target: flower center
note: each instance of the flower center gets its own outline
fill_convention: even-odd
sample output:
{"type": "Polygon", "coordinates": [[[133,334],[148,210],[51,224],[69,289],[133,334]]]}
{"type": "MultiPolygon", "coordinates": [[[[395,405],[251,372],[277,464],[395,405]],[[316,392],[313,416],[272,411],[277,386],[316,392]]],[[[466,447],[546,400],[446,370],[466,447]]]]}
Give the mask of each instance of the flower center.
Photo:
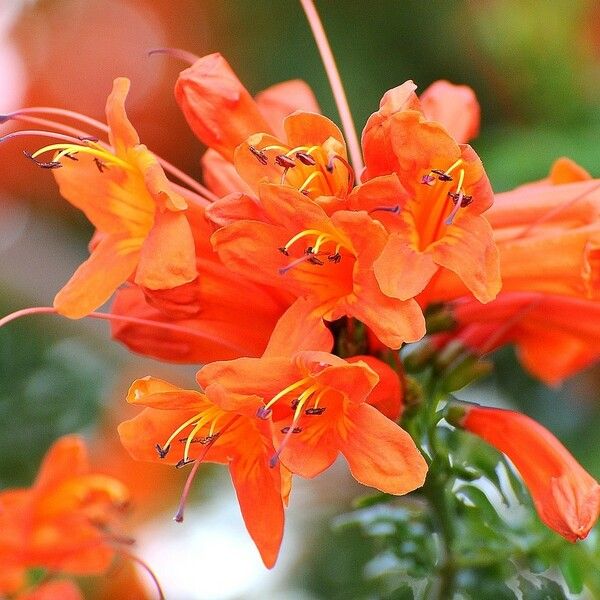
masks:
{"type": "Polygon", "coordinates": [[[342,259],[341,249],[345,249],[350,254],[354,255],[354,251],[350,242],[337,231],[327,232],[317,229],[306,229],[293,236],[284,246],[279,248],[279,251],[286,256],[290,256],[290,248],[302,240],[306,241],[312,241],[312,243],[306,245],[302,256],[294,260],[285,267],[279,269],[281,276],[294,267],[305,262],[320,266],[325,264],[323,258],[326,258],[329,263],[338,264],[342,259]]]}
{"type": "Polygon", "coordinates": [[[434,168],[421,177],[420,183],[433,191],[426,195],[430,198],[422,198],[415,210],[415,217],[420,234],[422,249],[439,238],[443,227],[451,225],[459,210],[468,206],[472,203],[474,197],[466,194],[464,186],[465,174],[464,161],[460,158],[445,170],[434,168]],[[453,204],[452,208],[448,200],[453,204]]]}
{"type": "Polygon", "coordinates": [[[232,422],[236,418],[235,416],[219,430],[217,426],[222,423],[223,417],[226,413],[214,405],[201,411],[177,427],[162,446],[156,443],[156,449],[161,459],[165,458],[170,450],[172,444],[176,440],[184,444],[183,457],[175,467],[180,468],[193,461],[189,456],[192,443],[199,443],[204,446],[209,446],[213,444],[219,436],[232,422]],[[189,430],[188,434],[178,438],[187,428],[189,430]],[[199,435],[202,430],[203,435],[199,435]]]}
{"type": "Polygon", "coordinates": [[[277,144],[273,144],[260,148],[249,146],[250,151],[262,165],[267,165],[271,161],[282,169],[280,185],[287,183],[312,199],[322,196],[334,196],[342,198],[346,197],[354,185],[355,179],[354,171],[346,159],[338,154],[328,153],[320,146],[300,146],[293,148],[277,144]]]}
{"type": "Polygon", "coordinates": [[[266,404],[257,411],[257,418],[266,419],[271,415],[273,406],[285,398],[289,401],[290,408],[294,411],[290,425],[282,428],[281,433],[285,434],[280,446],[270,460],[271,468],[275,467],[283,450],[293,434],[301,433],[303,429],[298,425],[302,416],[320,416],[325,412],[327,407],[319,405],[323,399],[333,389],[316,382],[313,377],[308,376],[291,384],[279,392],[266,404]]]}

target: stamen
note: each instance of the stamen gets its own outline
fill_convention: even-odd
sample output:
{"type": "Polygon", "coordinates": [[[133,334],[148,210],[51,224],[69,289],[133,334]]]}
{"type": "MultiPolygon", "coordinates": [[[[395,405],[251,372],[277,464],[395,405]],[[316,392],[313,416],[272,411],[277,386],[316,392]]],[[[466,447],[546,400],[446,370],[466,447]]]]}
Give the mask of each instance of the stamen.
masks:
{"type": "Polygon", "coordinates": [[[280,399],[289,393],[311,381],[311,377],[306,377],[291,384],[282,390],[277,394],[266,404],[265,409],[268,409],[276,403],[280,399]]]}
{"type": "Polygon", "coordinates": [[[445,176],[449,176],[451,172],[461,164],[463,163],[463,162],[462,158],[460,158],[456,160],[444,173],[445,176]]]}
{"type": "MultiPolygon", "coordinates": [[[[196,460],[194,465],[191,470],[186,481],[180,500],[177,512],[173,518],[176,522],[181,523],[184,519],[184,513],[185,507],[191,488],[191,486],[199,468],[213,444],[213,442],[209,442],[196,460]]],[[[235,415],[221,430],[219,435],[223,435],[239,418],[239,415],[235,415]]]]}
{"type": "MultiPolygon", "coordinates": [[[[431,173],[433,173],[437,175],[437,179],[444,182],[448,182],[453,181],[453,179],[448,173],[451,171],[445,172],[440,169],[432,169],[431,173]]],[[[452,166],[451,169],[453,168],[452,166]]]]}
{"type": "Polygon", "coordinates": [[[170,57],[184,61],[191,65],[195,63],[200,57],[186,50],[175,48],[156,48],[147,52],[149,57],[157,54],[166,55],[170,57]]]}
{"type": "Polygon", "coordinates": [[[309,408],[304,411],[306,415],[320,415],[324,413],[326,409],[326,407],[312,407],[314,408],[309,408]]]}
{"type": "Polygon", "coordinates": [[[281,154],[277,156],[276,155],[275,162],[278,166],[284,167],[286,170],[290,168],[294,168],[296,165],[295,161],[291,158],[286,155],[282,154],[281,154]]]}
{"type": "Polygon", "coordinates": [[[38,166],[45,169],[53,169],[60,168],[64,165],[57,161],[44,162],[36,160],[30,152],[24,150],[23,153],[25,156],[31,160],[38,166]]]}
{"type": "Polygon", "coordinates": [[[256,415],[259,419],[265,420],[272,414],[272,410],[270,409],[265,406],[258,408],[256,415]]]}
{"type": "Polygon", "coordinates": [[[162,447],[158,444],[156,444],[155,447],[158,453],[160,458],[163,459],[166,457],[170,449],[170,446],[162,447]]]}
{"type": "Polygon", "coordinates": [[[342,257],[341,253],[337,251],[335,253],[330,255],[327,257],[329,261],[335,264],[337,264],[341,261],[342,257]]]}
{"type": "Polygon", "coordinates": [[[316,164],[316,160],[306,152],[298,151],[300,152],[296,152],[296,158],[305,165],[310,166],[315,166],[316,164]]]}
{"type": "MultiPolygon", "coordinates": [[[[39,149],[30,156],[35,159],[38,156],[42,154],[53,150],[66,151],[74,154],[79,153],[88,154],[99,159],[106,164],[114,164],[126,170],[132,171],[133,169],[132,165],[106,150],[98,146],[92,145],[70,144],[52,144],[39,149]]],[[[60,152],[57,156],[60,157],[60,152]]]]}
{"type": "Polygon", "coordinates": [[[145,563],[142,559],[131,553],[121,548],[117,548],[117,552],[128,559],[140,565],[146,572],[150,576],[157,591],[158,592],[159,600],[166,600],[165,596],[159,581],[156,575],[149,565],[145,563]]]}
{"type": "Polygon", "coordinates": [[[297,259],[296,259],[284,267],[278,269],[279,274],[283,276],[290,270],[300,264],[307,261],[311,261],[312,258],[315,258],[311,255],[305,255],[297,259]]]}
{"type": "Polygon", "coordinates": [[[266,166],[268,163],[268,158],[265,153],[261,150],[258,149],[253,146],[248,146],[249,150],[257,159],[261,164],[266,166]]]}
{"type": "Polygon", "coordinates": [[[298,427],[294,427],[292,428],[287,426],[281,429],[281,433],[287,434],[285,433],[287,433],[292,429],[291,433],[293,434],[300,433],[302,432],[302,428],[298,427]]]}
{"type": "Polygon", "coordinates": [[[178,469],[180,469],[189,464],[195,462],[195,459],[184,458],[182,459],[174,466],[178,469]]]}
{"type": "Polygon", "coordinates": [[[319,171],[315,171],[307,177],[307,178],[301,186],[300,185],[299,191],[303,193],[306,192],[307,194],[309,190],[308,187],[310,183],[317,178],[320,177],[326,181],[324,174],[319,171]]]}

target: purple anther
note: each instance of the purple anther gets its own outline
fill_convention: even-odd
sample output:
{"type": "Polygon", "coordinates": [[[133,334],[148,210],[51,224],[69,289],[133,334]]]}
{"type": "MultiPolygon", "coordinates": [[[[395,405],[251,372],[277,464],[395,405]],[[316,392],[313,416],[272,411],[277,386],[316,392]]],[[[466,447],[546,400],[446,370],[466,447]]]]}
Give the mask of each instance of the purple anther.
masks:
{"type": "Polygon", "coordinates": [[[51,161],[47,162],[39,161],[32,156],[32,154],[24,150],[23,153],[28,159],[32,160],[35,164],[41,168],[48,169],[53,169],[60,168],[64,165],[57,161],[51,161]]]}
{"type": "Polygon", "coordinates": [[[295,167],[297,165],[296,164],[292,158],[282,154],[275,157],[275,163],[279,166],[286,168],[286,169],[295,167]]]}
{"type": "Polygon", "coordinates": [[[337,253],[332,254],[327,257],[329,262],[336,264],[340,262],[342,258],[342,256],[339,252],[335,252],[337,253]]]}
{"type": "Polygon", "coordinates": [[[297,152],[296,154],[296,158],[305,165],[310,166],[314,166],[316,165],[316,161],[312,156],[307,153],[303,152],[297,152]]]}
{"type": "MultiPolygon", "coordinates": [[[[294,427],[292,431],[291,432],[292,434],[296,434],[302,432],[302,428],[298,427],[294,427]]],[[[289,426],[281,429],[281,433],[286,434],[290,432],[290,428],[289,426]]]]}
{"type": "Polygon", "coordinates": [[[157,451],[160,458],[163,459],[166,457],[170,449],[170,446],[163,447],[156,443],[155,447],[157,451]]]}
{"type": "Polygon", "coordinates": [[[326,407],[312,407],[314,408],[309,408],[305,410],[305,414],[308,415],[320,415],[324,413],[326,409],[326,407]]]}
{"type": "Polygon", "coordinates": [[[182,459],[174,466],[178,469],[180,469],[189,464],[195,462],[195,460],[193,459],[187,458],[189,459],[182,459]]]}
{"type": "Polygon", "coordinates": [[[268,158],[266,154],[261,150],[260,150],[253,146],[249,146],[249,149],[252,154],[256,157],[261,164],[266,165],[268,164],[268,158]]]}
{"type": "Polygon", "coordinates": [[[434,169],[430,172],[435,174],[438,176],[438,180],[441,181],[446,182],[453,181],[453,177],[448,174],[440,169],[434,169]]]}
{"type": "Polygon", "coordinates": [[[263,420],[267,419],[270,415],[271,415],[272,411],[271,409],[266,407],[267,406],[263,406],[259,408],[258,409],[256,415],[259,418],[263,420]]]}

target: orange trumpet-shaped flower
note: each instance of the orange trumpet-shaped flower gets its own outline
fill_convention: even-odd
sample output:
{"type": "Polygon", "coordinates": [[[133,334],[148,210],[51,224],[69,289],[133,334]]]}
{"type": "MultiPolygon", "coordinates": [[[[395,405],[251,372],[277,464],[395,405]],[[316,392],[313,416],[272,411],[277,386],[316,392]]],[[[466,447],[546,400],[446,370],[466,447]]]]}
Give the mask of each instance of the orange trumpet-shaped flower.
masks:
{"type": "Polygon", "coordinates": [[[600,304],[590,300],[532,292],[502,292],[496,300],[484,306],[466,297],[451,304],[452,315],[457,324],[457,330],[436,336],[437,343],[450,340],[459,340],[468,348],[479,354],[486,354],[506,344],[515,343],[521,363],[533,374],[550,385],[557,385],[563,380],[595,362],[600,356],[600,304]]]}
{"type": "MultiPolygon", "coordinates": [[[[190,462],[213,462],[228,465],[246,526],[259,551],[266,566],[270,568],[275,563],[281,542],[284,523],[281,470],[269,468],[269,461],[274,451],[268,423],[255,418],[256,411],[263,405],[257,396],[233,397],[218,385],[207,386],[204,393],[179,388],[159,379],[148,377],[133,382],[127,397],[129,403],[146,407],[138,416],[119,425],[118,431],[124,446],[136,460],[157,462],[161,461],[181,467],[190,462]]],[[[176,520],[183,520],[180,512],[176,520]]]]}
{"type": "Polygon", "coordinates": [[[284,289],[299,297],[308,298],[316,314],[330,321],[346,315],[355,317],[368,325],[384,344],[397,349],[403,342],[418,340],[424,334],[424,322],[419,307],[413,299],[402,301],[382,293],[381,279],[376,277],[372,267],[387,242],[388,236],[381,224],[362,211],[336,211],[331,217],[317,204],[292,187],[273,184],[260,184],[260,207],[265,221],[242,219],[220,228],[213,235],[213,244],[224,264],[233,271],[261,283],[284,289]]]}
{"type": "MultiPolygon", "coordinates": [[[[247,358],[212,363],[203,367],[196,376],[201,386],[219,385],[232,400],[245,397],[259,397],[262,401],[255,417],[258,422],[272,422],[278,448],[271,458],[271,467],[275,466],[278,460],[293,473],[310,478],[319,474],[333,463],[340,452],[346,457],[353,475],[359,482],[392,494],[403,494],[422,486],[427,468],[426,464],[409,435],[370,404],[370,396],[378,382],[378,376],[365,362],[359,361],[352,364],[327,352],[331,345],[331,339],[321,321],[310,316],[310,305],[299,302],[281,319],[263,356],[257,359],[247,358]],[[307,322],[304,327],[298,327],[298,319],[303,317],[307,322]]],[[[381,394],[376,394],[373,399],[376,404],[381,401],[381,394]]],[[[387,382],[385,386],[389,392],[392,386],[387,382]]]]}
{"type": "Polygon", "coordinates": [[[318,113],[319,108],[315,98],[308,85],[298,79],[275,85],[259,93],[254,100],[221,54],[211,54],[197,60],[180,74],[175,87],[175,96],[190,126],[199,139],[209,147],[202,159],[204,178],[208,187],[220,196],[235,192],[249,192],[250,188],[238,174],[233,165],[233,156],[236,147],[258,131],[284,137],[283,119],[296,110],[318,113]]]}
{"type": "Polygon", "coordinates": [[[395,218],[387,217],[384,224],[390,233],[390,238],[374,267],[385,294],[401,299],[411,298],[422,292],[433,277],[445,271],[453,272],[480,302],[493,300],[500,288],[498,256],[489,223],[481,214],[492,206],[493,194],[489,181],[479,158],[470,146],[458,144],[442,125],[425,117],[414,92],[415,86],[409,81],[383,96],[380,110],[370,117],[363,132],[363,145],[366,167],[361,180],[382,188],[379,208],[366,203],[359,189],[350,200],[351,208],[375,211],[374,219],[391,212],[395,218]]]}
{"type": "Polygon", "coordinates": [[[187,202],[169,181],[155,156],[140,141],[125,112],[124,104],[130,85],[126,78],[117,78],[107,101],[106,112],[110,145],[87,139],[76,139],[72,142],[51,144],[30,155],[34,159],[46,152],[56,152],[51,162],[38,164],[52,168],[62,195],[72,204],[83,211],[97,230],[90,258],[78,268],[74,275],[57,295],[54,303],[59,313],[72,318],[83,317],[104,303],[123,282],[133,276],[138,284],[150,290],[170,289],[188,283],[196,277],[193,237],[185,213],[187,202]]]}
{"type": "MultiPolygon", "coordinates": [[[[539,292],[555,295],[563,295],[595,300],[599,297],[600,283],[600,230],[598,226],[600,211],[600,180],[594,180],[580,167],[568,159],[560,159],[553,165],[549,178],[519,187],[511,191],[496,195],[494,205],[486,214],[492,226],[500,257],[503,292],[539,292]]],[[[436,279],[419,300],[422,304],[461,297],[468,292],[458,278],[446,272],[436,279]]]]}
{"type": "Polygon", "coordinates": [[[27,568],[41,568],[70,574],[95,574],[103,572],[109,565],[115,552],[110,545],[110,534],[107,528],[115,519],[118,510],[123,508],[128,498],[126,488],[118,481],[110,477],[90,472],[85,445],[80,437],[66,436],[57,441],[46,455],[35,483],[31,488],[8,490],[0,493],[0,562],[2,569],[0,576],[0,592],[13,593],[23,586],[27,568]]]}
{"type": "Polygon", "coordinates": [[[514,411],[461,404],[458,408],[463,414],[458,423],[463,428],[477,435],[507,455],[516,466],[531,494],[537,511],[542,521],[552,529],[571,542],[585,538],[597,520],[600,513],[600,485],[581,466],[555,436],[531,418],[514,411]]]}

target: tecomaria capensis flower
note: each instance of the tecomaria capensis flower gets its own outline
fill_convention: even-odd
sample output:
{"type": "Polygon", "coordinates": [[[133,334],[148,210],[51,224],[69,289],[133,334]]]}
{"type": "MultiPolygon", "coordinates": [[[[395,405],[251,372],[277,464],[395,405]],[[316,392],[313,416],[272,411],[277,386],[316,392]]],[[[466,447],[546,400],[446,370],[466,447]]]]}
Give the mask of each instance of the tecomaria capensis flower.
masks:
{"type": "Polygon", "coordinates": [[[411,298],[422,292],[434,277],[445,271],[453,272],[480,302],[493,300],[500,288],[498,257],[490,225],[482,215],[493,203],[493,192],[479,157],[470,146],[457,143],[441,124],[426,118],[414,93],[415,85],[410,81],[386,93],[381,102],[380,110],[370,117],[363,132],[363,146],[366,168],[361,180],[367,184],[378,185],[388,189],[383,194],[379,206],[365,203],[359,189],[349,202],[353,209],[367,208],[375,219],[392,212],[395,217],[384,219],[390,238],[374,267],[385,294],[401,299],[411,298]]]}
{"type": "MultiPolygon", "coordinates": [[[[188,203],[167,178],[158,158],[140,143],[138,135],[126,115],[124,104],[129,88],[129,79],[117,78],[106,105],[108,144],[86,135],[75,137],[59,133],[32,132],[57,137],[57,142],[41,148],[28,156],[42,167],[51,169],[59,185],[61,194],[72,204],[83,211],[97,230],[90,247],[92,255],[79,268],[55,298],[55,308],[63,315],[74,318],[83,317],[107,301],[115,290],[129,278],[150,291],[175,288],[196,279],[194,242],[186,214],[188,203]],[[41,160],[48,153],[52,153],[49,160],[41,160]]],[[[37,122],[52,123],[46,119],[17,114],[14,118],[37,122]]],[[[61,131],[72,131],[70,127],[57,124],[61,131]]]]}
{"type": "MultiPolygon", "coordinates": [[[[328,469],[341,451],[347,460],[352,474],[359,482],[391,494],[403,494],[422,486],[427,468],[426,464],[409,435],[370,404],[371,396],[379,380],[378,376],[364,361],[348,362],[329,353],[331,339],[321,322],[310,315],[310,305],[299,302],[282,317],[263,356],[257,359],[248,358],[212,363],[203,367],[196,376],[201,386],[220,385],[233,399],[240,396],[259,397],[262,401],[254,416],[257,422],[271,422],[277,449],[270,459],[271,468],[275,468],[279,461],[292,473],[311,478],[328,469]],[[304,319],[305,327],[298,327],[299,317],[304,319]]],[[[383,396],[392,390],[389,381],[384,384],[383,396]]],[[[375,394],[373,403],[381,402],[381,395],[375,394]]]]}
{"type": "Polygon", "coordinates": [[[600,513],[600,486],[592,476],[587,473],[556,437],[538,423],[525,415],[513,411],[465,404],[455,406],[456,412],[452,422],[477,435],[508,456],[518,470],[530,492],[537,511],[542,521],[549,527],[571,542],[585,538],[597,520],[600,513]]]}
{"type": "Polygon", "coordinates": [[[388,235],[383,226],[364,211],[335,211],[330,218],[321,207],[291,186],[263,183],[260,187],[260,210],[264,220],[244,219],[235,221],[217,230],[212,237],[214,247],[225,265],[233,271],[260,283],[281,288],[296,296],[308,299],[315,313],[329,321],[345,316],[352,316],[365,323],[388,347],[397,348],[404,342],[420,339],[424,332],[424,319],[417,304],[413,299],[401,300],[384,294],[385,283],[374,271],[374,265],[388,241],[388,235]]]}
{"type": "Polygon", "coordinates": [[[115,550],[111,545],[111,528],[128,499],[127,490],[119,481],[110,477],[90,472],[86,449],[82,439],[76,436],[66,436],[57,441],[46,455],[32,488],[7,490],[0,493],[0,563],[2,567],[0,576],[1,592],[10,593],[18,591],[24,584],[27,570],[31,568],[41,568],[57,572],[82,575],[102,573],[111,563],[115,550]]]}
{"type": "MultiPolygon", "coordinates": [[[[281,542],[284,522],[282,481],[280,469],[270,469],[269,462],[274,452],[269,424],[255,417],[257,410],[263,406],[258,396],[231,395],[218,384],[207,386],[204,393],[182,389],[160,379],[147,377],[135,381],[128,392],[127,401],[132,404],[145,407],[141,413],[132,419],[121,423],[118,429],[122,443],[136,460],[163,462],[180,467],[196,461],[196,469],[203,461],[228,465],[246,526],[259,551],[266,566],[271,568],[275,563],[281,542]]],[[[183,501],[175,520],[183,521],[183,501]]]]}

